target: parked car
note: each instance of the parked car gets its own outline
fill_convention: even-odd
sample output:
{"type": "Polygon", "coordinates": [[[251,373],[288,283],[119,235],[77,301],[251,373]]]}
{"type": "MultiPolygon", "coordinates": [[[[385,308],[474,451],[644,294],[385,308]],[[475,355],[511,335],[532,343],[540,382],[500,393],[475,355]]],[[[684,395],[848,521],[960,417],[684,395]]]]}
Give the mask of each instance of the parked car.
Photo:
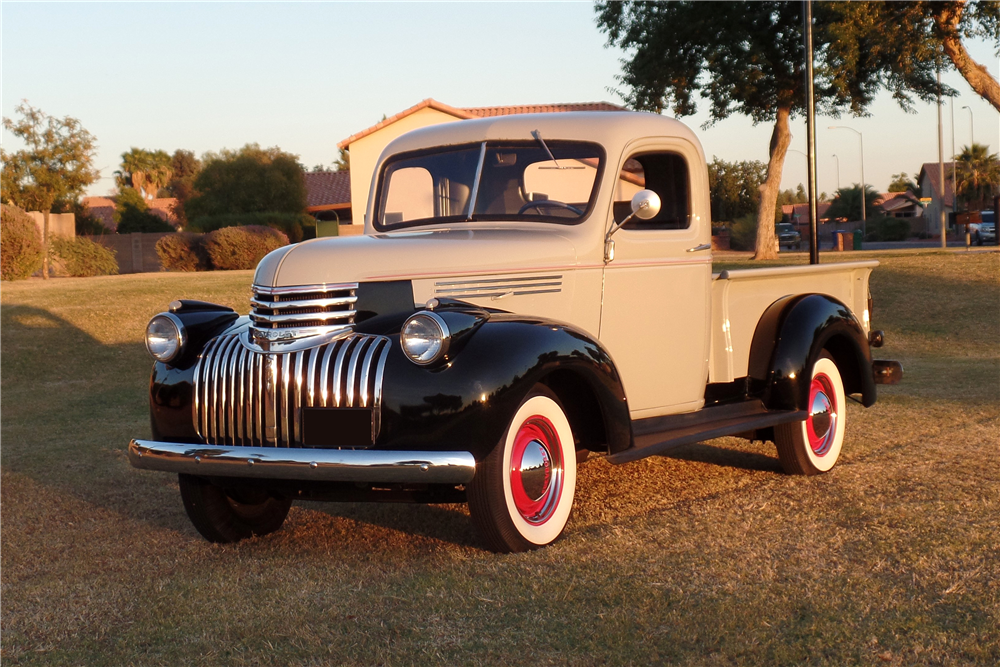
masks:
{"type": "Polygon", "coordinates": [[[194,527],[210,541],[230,542],[279,530],[293,500],[376,500],[466,503],[484,545],[501,553],[539,548],[560,537],[569,519],[576,489],[578,452],[595,452],[620,465],[701,440],[732,435],[775,441],[781,465],[790,474],[813,475],[833,468],[844,444],[848,396],[868,407],[876,401],[876,384],[899,381],[900,364],[871,358],[884,336],[872,328],[868,278],[878,261],[712,272],[708,176],[704,153],[694,133],[678,121],[653,114],[585,112],[510,116],[439,125],[408,132],[388,145],[375,167],[363,236],[315,239],[273,251],[255,269],[249,315],[199,301],[179,300],[149,322],[145,342],[155,360],[150,387],[152,440],[132,440],[127,454],[133,467],[178,473],[181,498],[194,527]]]}
{"type": "Polygon", "coordinates": [[[991,210],[981,212],[981,222],[977,225],[974,233],[971,238],[973,242],[980,246],[987,244],[996,244],[996,227],[995,212],[991,210]]]}
{"type": "Polygon", "coordinates": [[[783,247],[801,249],[801,236],[792,223],[778,223],[775,230],[779,241],[779,247],[783,247]]]}

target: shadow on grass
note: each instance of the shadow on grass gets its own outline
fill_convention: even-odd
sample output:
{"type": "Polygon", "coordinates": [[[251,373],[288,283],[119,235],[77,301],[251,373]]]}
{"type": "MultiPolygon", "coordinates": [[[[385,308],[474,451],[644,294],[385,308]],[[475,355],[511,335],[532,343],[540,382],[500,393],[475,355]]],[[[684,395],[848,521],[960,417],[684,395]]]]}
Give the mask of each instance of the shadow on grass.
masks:
{"type": "Polygon", "coordinates": [[[782,469],[776,457],[703,442],[678,448],[663,455],[666,458],[688,461],[706,463],[724,467],[753,471],[782,473],[782,469]]]}

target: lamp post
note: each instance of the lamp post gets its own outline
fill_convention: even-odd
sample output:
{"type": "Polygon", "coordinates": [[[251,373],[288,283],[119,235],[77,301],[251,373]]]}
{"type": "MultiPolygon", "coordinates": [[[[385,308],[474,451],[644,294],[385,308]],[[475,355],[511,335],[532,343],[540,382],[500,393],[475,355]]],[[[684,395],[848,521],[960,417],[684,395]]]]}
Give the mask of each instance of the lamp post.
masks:
{"type": "Polygon", "coordinates": [[[839,192],[840,188],[840,168],[839,157],[835,154],[833,154],[833,156],[836,160],[837,168],[837,189],[839,192]]]}
{"type": "Polygon", "coordinates": [[[849,130],[855,133],[859,136],[860,142],[861,174],[861,208],[863,231],[863,238],[867,237],[866,230],[866,204],[865,200],[866,190],[864,168],[863,133],[846,126],[831,126],[827,129],[844,129],[849,130]]]}
{"type": "Polygon", "coordinates": [[[970,106],[965,105],[961,108],[968,109],[970,114],[970,140],[971,138],[970,147],[974,144],[974,116],[973,111],[970,106]]]}

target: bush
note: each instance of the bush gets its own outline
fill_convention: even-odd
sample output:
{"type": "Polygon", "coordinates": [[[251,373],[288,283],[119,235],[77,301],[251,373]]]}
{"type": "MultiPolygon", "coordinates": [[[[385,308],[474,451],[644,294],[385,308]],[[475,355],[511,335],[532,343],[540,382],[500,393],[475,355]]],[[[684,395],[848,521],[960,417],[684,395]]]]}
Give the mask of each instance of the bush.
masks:
{"type": "Polygon", "coordinates": [[[731,250],[754,250],[756,245],[757,223],[757,215],[752,213],[741,217],[734,221],[731,229],[730,246],[731,250]]]}
{"type": "Polygon", "coordinates": [[[266,254],[289,243],[288,238],[283,232],[265,226],[240,226],[223,228],[212,232],[206,236],[204,244],[214,269],[224,270],[253,269],[266,254]]]}
{"type": "Polygon", "coordinates": [[[303,227],[315,227],[315,219],[311,216],[301,213],[273,212],[259,212],[257,213],[238,213],[203,216],[191,220],[188,228],[192,231],[209,232],[224,228],[243,226],[264,226],[282,231],[292,243],[299,243],[303,238],[303,227]]]}
{"type": "Polygon", "coordinates": [[[164,270],[185,272],[206,271],[211,269],[210,261],[204,245],[204,236],[200,234],[184,233],[177,233],[160,238],[156,244],[156,251],[164,270]]]}
{"type": "Polygon", "coordinates": [[[171,225],[158,216],[148,211],[148,207],[144,198],[135,188],[123,188],[117,197],[114,219],[117,225],[116,230],[118,234],[137,233],[158,233],[175,231],[171,225]]]}
{"type": "Polygon", "coordinates": [[[70,276],[79,277],[88,277],[104,275],[117,275],[119,271],[115,251],[83,237],[69,238],[58,236],[50,236],[50,244],[53,255],[60,260],[65,270],[70,276]]]}
{"type": "Polygon", "coordinates": [[[43,255],[41,235],[33,219],[19,208],[2,204],[0,208],[0,278],[7,280],[25,279],[41,268],[43,255]]]}
{"type": "Polygon", "coordinates": [[[878,217],[867,220],[867,241],[903,241],[909,238],[911,232],[910,221],[902,218],[881,217],[878,217]]]}

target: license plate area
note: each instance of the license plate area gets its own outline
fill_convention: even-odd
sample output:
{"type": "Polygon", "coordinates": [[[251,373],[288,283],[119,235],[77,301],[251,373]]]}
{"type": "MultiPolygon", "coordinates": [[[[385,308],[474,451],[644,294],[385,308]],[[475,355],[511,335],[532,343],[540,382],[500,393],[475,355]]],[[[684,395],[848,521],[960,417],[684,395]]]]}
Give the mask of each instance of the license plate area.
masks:
{"type": "Polygon", "coordinates": [[[372,446],[373,412],[371,408],[335,408],[303,407],[303,446],[318,448],[368,448],[372,446]]]}

